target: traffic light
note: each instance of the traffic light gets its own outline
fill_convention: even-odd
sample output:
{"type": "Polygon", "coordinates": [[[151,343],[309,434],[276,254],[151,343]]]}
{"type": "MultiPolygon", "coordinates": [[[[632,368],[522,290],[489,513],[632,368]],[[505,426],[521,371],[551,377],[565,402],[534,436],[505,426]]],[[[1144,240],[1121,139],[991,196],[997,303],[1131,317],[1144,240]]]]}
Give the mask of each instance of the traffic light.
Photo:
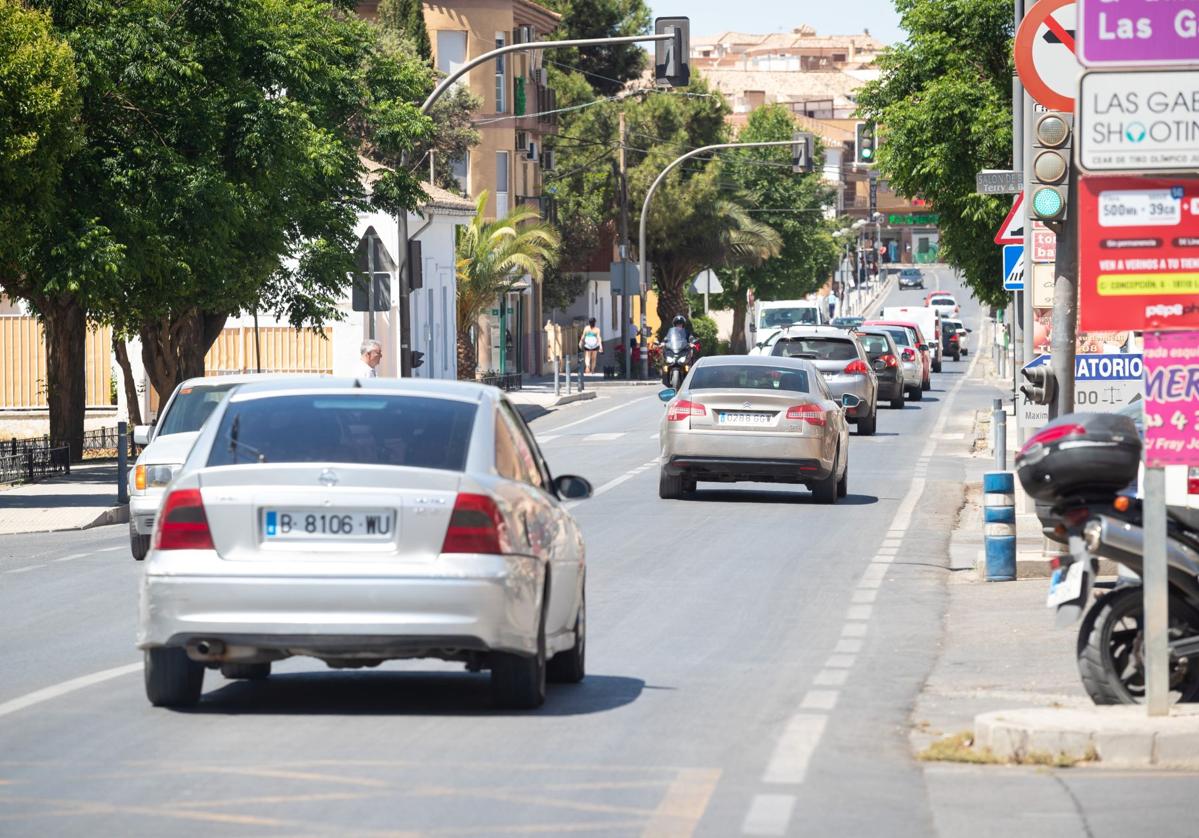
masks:
{"type": "Polygon", "coordinates": [[[1020,386],[1020,390],[1028,401],[1038,405],[1051,405],[1055,403],[1057,384],[1053,370],[1047,363],[1040,366],[1022,369],[1022,375],[1029,383],[1020,386]]]}
{"type": "Polygon", "coordinates": [[[1071,157],[1072,115],[1064,112],[1049,112],[1039,117],[1034,130],[1033,165],[1031,184],[1030,216],[1036,221],[1062,221],[1066,219],[1067,209],[1067,182],[1071,157]]]}
{"type": "Polygon", "coordinates": [[[672,34],[672,39],[655,41],[655,78],[658,84],[662,84],[672,87],[683,87],[689,85],[689,17],[667,17],[655,19],[655,35],[672,34]]]}
{"type": "Polygon", "coordinates": [[[424,352],[413,350],[410,353],[410,369],[416,369],[423,365],[424,352]]]}
{"type": "Polygon", "coordinates": [[[814,169],[813,152],[813,137],[810,133],[794,132],[792,143],[792,165],[793,173],[810,173],[814,169]]]}
{"type": "Polygon", "coordinates": [[[855,161],[860,164],[873,164],[875,161],[877,148],[876,131],[875,123],[867,121],[857,123],[855,132],[856,152],[855,161]]]}

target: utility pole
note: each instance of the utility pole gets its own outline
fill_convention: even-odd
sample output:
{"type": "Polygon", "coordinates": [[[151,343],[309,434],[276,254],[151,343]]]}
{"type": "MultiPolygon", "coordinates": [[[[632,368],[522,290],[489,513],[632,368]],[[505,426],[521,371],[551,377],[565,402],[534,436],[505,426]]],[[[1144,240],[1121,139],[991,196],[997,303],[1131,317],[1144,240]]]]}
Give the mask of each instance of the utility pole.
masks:
{"type": "Polygon", "coordinates": [[[1052,224],[1057,237],[1054,291],[1054,304],[1051,337],[1051,363],[1057,382],[1057,417],[1074,412],[1076,346],[1078,305],[1078,264],[1077,251],[1078,175],[1076,166],[1069,166],[1066,216],[1064,221],[1052,224]]]}
{"type": "Polygon", "coordinates": [[[631,314],[630,298],[628,284],[628,262],[629,246],[628,223],[629,218],[626,157],[627,133],[625,112],[622,107],[618,115],[619,143],[617,163],[617,185],[620,203],[620,228],[619,257],[621,264],[621,342],[625,364],[624,374],[626,382],[631,380],[632,374],[631,348],[629,344],[629,325],[631,314]]]}

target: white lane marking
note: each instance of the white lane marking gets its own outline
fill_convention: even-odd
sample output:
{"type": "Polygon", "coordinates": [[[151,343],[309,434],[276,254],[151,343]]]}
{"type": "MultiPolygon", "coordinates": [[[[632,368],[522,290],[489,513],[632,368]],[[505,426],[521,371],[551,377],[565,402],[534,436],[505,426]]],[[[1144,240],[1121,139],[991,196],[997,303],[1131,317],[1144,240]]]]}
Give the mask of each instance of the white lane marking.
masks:
{"type": "Polygon", "coordinates": [[[123,545],[119,546],[100,549],[93,552],[99,553],[103,553],[117,551],[122,550],[127,548],[123,545]]]}
{"type": "Polygon", "coordinates": [[[877,598],[878,590],[855,590],[852,595],[851,602],[858,604],[872,604],[877,598]]]}
{"type": "Polygon", "coordinates": [[[582,437],[582,442],[609,442],[617,440],[624,436],[625,432],[610,432],[606,433],[594,433],[582,437]]]}
{"type": "Polygon", "coordinates": [[[942,434],[934,435],[934,439],[941,441],[953,441],[965,439],[965,433],[944,433],[942,434]]]}
{"type": "Polygon", "coordinates": [[[34,570],[44,566],[45,565],[32,565],[24,567],[5,571],[3,572],[6,574],[15,574],[22,573],[34,570]]]}
{"type": "Polygon", "coordinates": [[[883,539],[881,546],[882,549],[894,549],[899,547],[902,543],[902,539],[893,538],[883,539]]]}
{"type": "Polygon", "coordinates": [[[877,555],[885,557],[894,557],[899,553],[898,548],[880,548],[877,555]]]}
{"type": "Polygon", "coordinates": [[[536,437],[537,441],[540,445],[544,445],[549,443],[561,437],[560,435],[554,434],[548,434],[550,435],[538,436],[536,437]]]}
{"type": "Polygon", "coordinates": [[[868,580],[866,579],[860,580],[857,586],[858,589],[877,589],[881,587],[882,582],[882,578],[874,578],[868,580]]]}
{"type": "MultiPolygon", "coordinates": [[[[627,481],[637,476],[642,473],[647,469],[657,465],[658,461],[656,459],[635,468],[594,489],[592,496],[593,498],[606,493],[627,481]]],[[[572,501],[563,505],[565,509],[570,510],[574,508],[585,501],[572,501]]]]}
{"type": "Polygon", "coordinates": [[[865,604],[856,604],[850,606],[847,611],[846,620],[865,621],[869,620],[872,615],[873,605],[865,604]]]}
{"type": "Polygon", "coordinates": [[[856,660],[856,655],[843,655],[833,654],[826,662],[825,667],[831,669],[845,668],[844,669],[852,668],[856,660]]]}
{"type": "Polygon", "coordinates": [[[846,669],[825,669],[816,673],[813,679],[813,684],[817,686],[832,687],[839,687],[844,685],[850,672],[846,669]]]}
{"type": "Polygon", "coordinates": [[[778,742],[762,779],[764,783],[779,784],[801,784],[804,780],[809,761],[819,742],[828,719],[825,715],[798,714],[789,721],[778,742]]]}
{"type": "Polygon", "coordinates": [[[554,433],[560,433],[564,430],[584,423],[590,422],[599,417],[625,408],[631,405],[632,402],[620,404],[602,411],[590,414],[583,418],[563,425],[548,429],[546,429],[554,433]]]}
{"type": "Polygon", "coordinates": [[[797,801],[795,795],[767,794],[754,795],[750,808],[742,825],[742,834],[760,836],[777,836],[786,834],[787,828],[797,801]]]}
{"type": "Polygon", "coordinates": [[[866,635],[868,627],[866,624],[858,623],[847,623],[842,627],[841,637],[859,638],[866,635]]]}
{"type": "Polygon", "coordinates": [[[74,554],[66,556],[56,559],[52,560],[52,563],[71,561],[81,558],[85,558],[86,554],[79,553],[81,554],[74,554]]]}
{"type": "Polygon", "coordinates": [[[848,638],[843,637],[838,642],[834,650],[835,653],[850,654],[855,654],[861,651],[863,644],[862,639],[848,638]]]}
{"type": "Polygon", "coordinates": [[[2,717],[90,686],[128,674],[142,671],[144,665],[139,662],[101,671],[69,680],[55,685],[38,690],[0,704],[0,717],[2,717]]]}
{"type": "Polygon", "coordinates": [[[831,689],[811,689],[805,695],[800,705],[800,709],[811,710],[833,710],[836,704],[839,696],[839,690],[831,689]]]}
{"type": "Polygon", "coordinates": [[[649,439],[653,440],[657,440],[660,436],[659,432],[655,432],[649,436],[649,439]]]}

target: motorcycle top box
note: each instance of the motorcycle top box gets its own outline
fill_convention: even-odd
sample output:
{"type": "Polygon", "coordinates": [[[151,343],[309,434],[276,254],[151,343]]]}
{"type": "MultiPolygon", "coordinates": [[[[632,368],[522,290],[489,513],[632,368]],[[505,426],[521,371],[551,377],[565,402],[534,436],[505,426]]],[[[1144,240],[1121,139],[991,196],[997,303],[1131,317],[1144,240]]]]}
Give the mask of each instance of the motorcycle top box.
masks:
{"type": "Polygon", "coordinates": [[[1062,417],[1047,425],[1028,440],[1015,459],[1018,477],[1026,492],[1036,500],[1051,504],[1070,497],[1086,497],[1113,494],[1136,480],[1141,457],[1141,442],[1133,420],[1127,416],[1099,413],[1074,413],[1062,417]]]}

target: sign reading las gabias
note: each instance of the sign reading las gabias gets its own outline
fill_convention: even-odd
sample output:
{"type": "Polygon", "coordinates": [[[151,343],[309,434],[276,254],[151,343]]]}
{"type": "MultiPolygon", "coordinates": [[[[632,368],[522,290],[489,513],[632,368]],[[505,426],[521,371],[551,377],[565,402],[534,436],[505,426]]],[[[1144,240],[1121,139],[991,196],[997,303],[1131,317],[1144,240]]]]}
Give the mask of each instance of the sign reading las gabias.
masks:
{"type": "Polygon", "coordinates": [[[1199,0],[1080,0],[1078,44],[1077,54],[1083,64],[1092,65],[1158,66],[1199,62],[1199,0]]]}

